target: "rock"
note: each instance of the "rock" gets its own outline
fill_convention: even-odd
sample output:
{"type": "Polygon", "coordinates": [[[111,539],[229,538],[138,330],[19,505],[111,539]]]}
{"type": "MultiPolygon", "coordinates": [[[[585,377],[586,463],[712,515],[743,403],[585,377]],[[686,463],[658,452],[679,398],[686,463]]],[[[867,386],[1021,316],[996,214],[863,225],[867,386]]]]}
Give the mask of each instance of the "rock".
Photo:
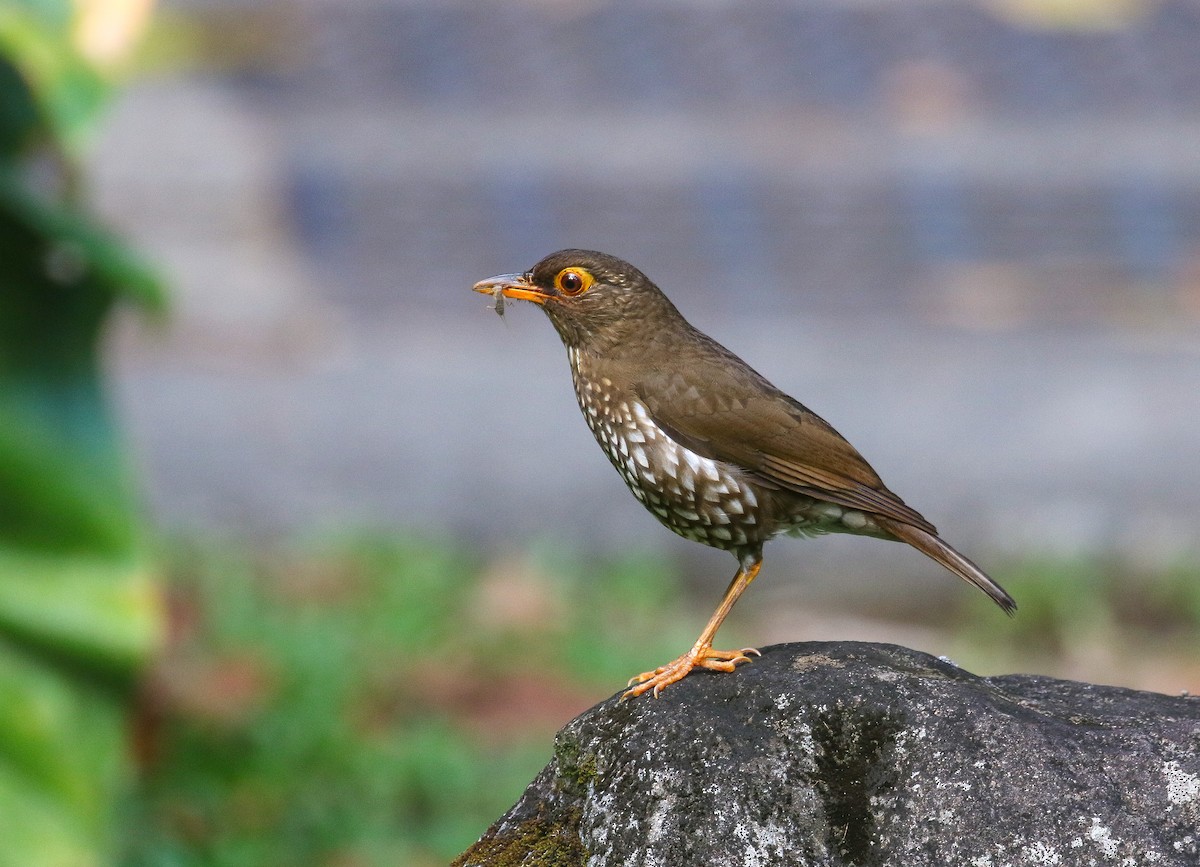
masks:
{"type": "Polygon", "coordinates": [[[981,678],[933,657],[896,646],[845,642],[777,645],[730,676],[698,672],[666,690],[659,699],[605,700],[559,732],[553,758],[510,811],[454,863],[458,865],[662,865],[849,865],[1003,867],[1022,865],[1200,865],[1200,700],[1024,675],[981,678]]]}

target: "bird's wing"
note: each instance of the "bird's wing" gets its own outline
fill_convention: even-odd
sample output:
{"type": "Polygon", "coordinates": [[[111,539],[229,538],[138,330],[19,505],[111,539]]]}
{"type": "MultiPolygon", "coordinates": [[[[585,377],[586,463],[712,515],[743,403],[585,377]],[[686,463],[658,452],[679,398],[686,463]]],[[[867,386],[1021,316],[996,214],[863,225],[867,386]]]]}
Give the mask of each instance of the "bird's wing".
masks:
{"type": "Polygon", "coordinates": [[[705,457],[737,465],[772,486],[883,516],[936,533],[935,527],[890,491],[862,456],[824,420],[782,392],[722,347],[713,343],[714,357],[691,358],[671,371],[642,371],[635,389],[654,421],[680,444],[705,457]]]}

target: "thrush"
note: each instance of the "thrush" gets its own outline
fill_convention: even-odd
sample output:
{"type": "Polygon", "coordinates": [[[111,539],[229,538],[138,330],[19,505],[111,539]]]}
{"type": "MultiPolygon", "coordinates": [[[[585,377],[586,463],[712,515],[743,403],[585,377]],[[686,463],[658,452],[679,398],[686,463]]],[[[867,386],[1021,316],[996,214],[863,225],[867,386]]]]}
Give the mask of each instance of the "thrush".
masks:
{"type": "Polygon", "coordinates": [[[624,698],[660,691],[697,668],[728,672],[758,653],[755,649],[715,650],[712,643],[722,622],[762,568],[764,543],[779,535],[811,536],[829,533],[847,533],[907,543],[985,593],[1007,613],[1015,611],[1015,601],[980,568],[940,538],[934,526],[889,489],[856,449],[815,413],[780,390],[733,353],[691,325],[653,282],[628,262],[593,250],[565,249],[547,256],[526,273],[501,275],[476,283],[474,291],[540,305],[566,347],[577,401],[596,440],[635,496],[661,523],[680,536],[733,553],[739,567],[719,605],[692,648],[672,662],[631,678],[624,698]]]}

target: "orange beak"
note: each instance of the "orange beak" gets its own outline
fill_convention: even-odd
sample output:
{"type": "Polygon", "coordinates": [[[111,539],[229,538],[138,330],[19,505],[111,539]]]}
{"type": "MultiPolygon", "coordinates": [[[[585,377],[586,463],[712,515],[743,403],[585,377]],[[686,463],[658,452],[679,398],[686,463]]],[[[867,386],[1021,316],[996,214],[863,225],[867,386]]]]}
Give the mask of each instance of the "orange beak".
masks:
{"type": "Polygon", "coordinates": [[[530,301],[539,304],[544,304],[549,295],[530,282],[530,274],[503,274],[480,281],[473,286],[474,291],[484,294],[494,295],[498,292],[506,298],[530,301]]]}

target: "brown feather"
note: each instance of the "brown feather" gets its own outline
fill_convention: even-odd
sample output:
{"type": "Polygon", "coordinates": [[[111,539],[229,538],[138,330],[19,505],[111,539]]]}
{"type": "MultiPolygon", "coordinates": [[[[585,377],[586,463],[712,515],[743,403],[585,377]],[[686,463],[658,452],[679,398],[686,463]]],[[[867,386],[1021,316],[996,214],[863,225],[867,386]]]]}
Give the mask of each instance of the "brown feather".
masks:
{"type": "Polygon", "coordinates": [[[760,478],[768,486],[781,488],[821,500],[891,518],[936,533],[934,526],[890,491],[858,451],[821,418],[777,388],[725,348],[705,337],[703,344],[669,371],[647,371],[635,376],[635,391],[656,423],[682,445],[703,456],[736,465],[760,478]],[[712,395],[722,396],[719,404],[712,395]]]}
{"type": "Polygon", "coordinates": [[[877,517],[879,525],[898,539],[912,546],[985,593],[1010,616],[1015,612],[1017,605],[1010,595],[975,564],[937,536],[912,525],[877,517]]]}

